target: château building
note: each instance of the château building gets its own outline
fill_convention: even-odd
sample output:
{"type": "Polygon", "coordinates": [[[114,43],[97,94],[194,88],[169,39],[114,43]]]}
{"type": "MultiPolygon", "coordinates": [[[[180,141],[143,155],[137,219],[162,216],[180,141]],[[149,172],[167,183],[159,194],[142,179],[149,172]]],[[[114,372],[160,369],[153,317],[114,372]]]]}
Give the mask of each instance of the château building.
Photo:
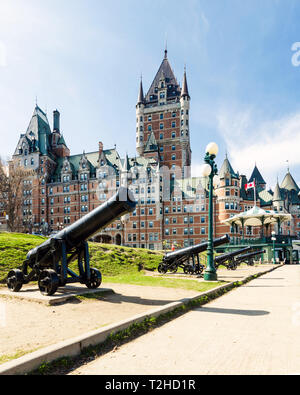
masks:
{"type": "MultiPolygon", "coordinates": [[[[32,232],[43,232],[48,233],[59,230],[73,223],[112,196],[120,185],[129,185],[138,201],[136,212],[118,219],[106,229],[101,230],[95,238],[96,241],[153,249],[160,249],[174,245],[180,247],[193,245],[207,239],[208,231],[208,196],[205,179],[198,177],[191,177],[190,110],[191,97],[188,86],[186,70],[184,70],[181,85],[176,78],[170,64],[166,50],[162,62],[146,95],[141,79],[136,107],[136,156],[131,158],[126,155],[122,157],[115,147],[109,149],[105,148],[103,142],[98,142],[98,149],[93,152],[83,152],[72,156],[60,128],[60,114],[56,109],[53,114],[53,127],[51,127],[46,114],[37,105],[25,133],[21,134],[11,162],[32,171],[31,175],[23,180],[20,230],[32,232]]],[[[219,170],[218,183],[215,187],[214,206],[214,236],[218,237],[228,233],[233,241],[241,239],[242,231],[238,226],[231,228],[221,222],[229,217],[248,210],[255,205],[263,208],[292,213],[292,220],[276,230],[278,234],[300,238],[300,209],[299,188],[289,170],[281,184],[277,183],[274,191],[266,189],[266,183],[256,165],[249,178],[234,171],[227,156],[219,170]],[[246,191],[245,184],[256,180],[256,198],[253,189],[246,191]]],[[[245,231],[246,239],[259,238],[259,229],[248,227],[245,231]]],[[[272,229],[267,229],[269,237],[272,229]]]]}

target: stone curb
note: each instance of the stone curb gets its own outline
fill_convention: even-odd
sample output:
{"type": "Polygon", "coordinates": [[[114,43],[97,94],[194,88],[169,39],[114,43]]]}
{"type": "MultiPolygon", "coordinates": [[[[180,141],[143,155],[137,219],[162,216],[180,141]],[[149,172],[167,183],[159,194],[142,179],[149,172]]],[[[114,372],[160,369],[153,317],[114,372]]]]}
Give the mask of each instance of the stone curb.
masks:
{"type": "Polygon", "coordinates": [[[140,323],[146,319],[152,317],[158,317],[163,314],[173,311],[178,308],[191,302],[196,301],[204,296],[213,296],[215,293],[215,298],[219,297],[218,291],[224,291],[233,289],[236,283],[244,284],[251,280],[266,274],[275,270],[284,265],[275,265],[277,266],[259,273],[248,276],[239,281],[226,284],[205,292],[200,293],[193,297],[183,299],[149,311],[146,313],[141,313],[130,318],[94,331],[88,332],[83,335],[69,339],[47,347],[0,365],[0,375],[12,375],[25,374],[34,370],[44,363],[48,363],[63,357],[73,357],[79,355],[83,350],[89,346],[97,345],[102,343],[111,335],[126,329],[133,324],[140,323]]]}

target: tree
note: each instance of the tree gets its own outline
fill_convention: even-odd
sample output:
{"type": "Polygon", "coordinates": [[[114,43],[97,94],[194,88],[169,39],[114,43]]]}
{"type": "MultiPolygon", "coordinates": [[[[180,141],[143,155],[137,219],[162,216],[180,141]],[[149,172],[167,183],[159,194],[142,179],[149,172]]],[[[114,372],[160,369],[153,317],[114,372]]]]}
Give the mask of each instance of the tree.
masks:
{"type": "Polygon", "coordinates": [[[25,178],[32,175],[32,171],[24,169],[13,162],[9,162],[8,167],[0,158],[0,204],[2,213],[7,216],[7,225],[9,230],[13,232],[23,230],[23,222],[22,215],[21,211],[23,203],[23,182],[25,178]]]}

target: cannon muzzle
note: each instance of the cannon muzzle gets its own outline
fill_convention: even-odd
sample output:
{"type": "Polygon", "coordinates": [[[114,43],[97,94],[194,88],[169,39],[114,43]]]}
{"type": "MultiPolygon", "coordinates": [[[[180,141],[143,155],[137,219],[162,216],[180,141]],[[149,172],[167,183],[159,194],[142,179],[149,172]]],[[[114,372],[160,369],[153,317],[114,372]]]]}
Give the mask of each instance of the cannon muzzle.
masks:
{"type": "Polygon", "coordinates": [[[113,197],[83,217],[78,220],[73,224],[58,233],[39,246],[31,250],[27,255],[27,261],[35,260],[36,256],[45,256],[45,260],[47,254],[51,255],[52,250],[54,250],[57,242],[63,240],[66,245],[67,253],[75,247],[87,240],[97,233],[97,232],[125,214],[134,211],[136,204],[133,194],[130,190],[122,186],[113,197]]]}
{"type": "Polygon", "coordinates": [[[266,250],[256,250],[258,251],[254,251],[250,253],[242,255],[236,258],[238,259],[235,259],[239,262],[243,262],[243,261],[256,256],[262,254],[266,252],[266,250]]]}
{"type": "Polygon", "coordinates": [[[253,248],[249,246],[242,249],[228,253],[218,256],[215,259],[215,263],[219,265],[226,261],[231,259],[246,252],[251,250],[253,248]]]}

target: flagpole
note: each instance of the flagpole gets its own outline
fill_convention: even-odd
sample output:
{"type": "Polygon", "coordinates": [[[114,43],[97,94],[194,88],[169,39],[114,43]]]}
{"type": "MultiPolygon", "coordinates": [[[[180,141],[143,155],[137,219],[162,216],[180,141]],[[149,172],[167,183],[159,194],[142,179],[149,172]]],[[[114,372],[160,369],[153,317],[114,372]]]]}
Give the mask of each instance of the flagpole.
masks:
{"type": "Polygon", "coordinates": [[[255,201],[254,207],[256,207],[256,179],[254,179],[254,203],[255,201]]]}

